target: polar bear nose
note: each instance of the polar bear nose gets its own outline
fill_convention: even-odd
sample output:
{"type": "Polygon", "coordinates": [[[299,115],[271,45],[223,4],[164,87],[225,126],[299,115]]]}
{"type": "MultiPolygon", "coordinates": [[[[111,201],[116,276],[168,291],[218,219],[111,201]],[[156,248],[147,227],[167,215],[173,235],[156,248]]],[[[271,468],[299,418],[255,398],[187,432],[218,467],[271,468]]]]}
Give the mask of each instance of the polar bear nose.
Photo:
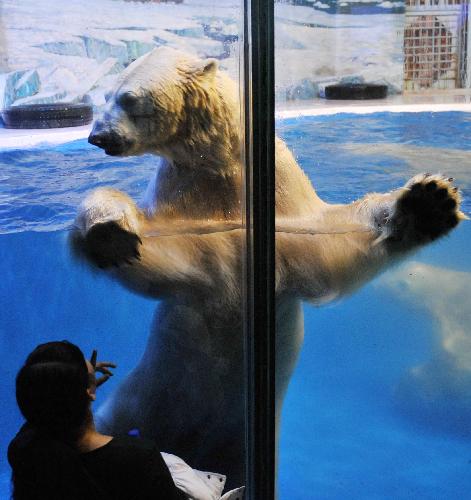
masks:
{"type": "Polygon", "coordinates": [[[88,138],[88,142],[93,145],[100,147],[102,147],[103,142],[103,138],[102,134],[98,133],[95,133],[94,135],[93,131],[89,136],[88,138]]]}
{"type": "Polygon", "coordinates": [[[88,142],[91,144],[104,149],[107,154],[114,155],[119,155],[124,153],[132,147],[132,141],[124,138],[117,134],[111,131],[97,131],[99,132],[92,131],[88,138],[88,142]]]}
{"type": "Polygon", "coordinates": [[[115,134],[105,131],[100,131],[98,132],[92,131],[87,139],[89,143],[98,147],[105,148],[112,145],[117,145],[119,142],[117,134],[115,134]]]}

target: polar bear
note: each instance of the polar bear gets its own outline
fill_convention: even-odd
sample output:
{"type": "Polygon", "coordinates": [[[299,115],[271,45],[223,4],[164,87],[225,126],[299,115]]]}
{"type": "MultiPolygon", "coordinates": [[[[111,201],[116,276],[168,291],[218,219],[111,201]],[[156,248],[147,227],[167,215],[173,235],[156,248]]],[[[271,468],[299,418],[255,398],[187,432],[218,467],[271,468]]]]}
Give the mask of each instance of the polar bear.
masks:
{"type": "MultiPolygon", "coordinates": [[[[236,86],[217,66],[216,60],[202,60],[168,48],[158,48],[129,66],[110,95],[103,117],[95,122],[89,141],[110,155],[123,155],[156,154],[156,176],[150,183],[143,206],[138,207],[129,196],[110,187],[97,189],[88,195],[79,208],[71,241],[76,254],[135,292],[160,300],[147,346],[141,361],[99,411],[98,418],[101,430],[119,435],[137,427],[142,435],[155,439],[162,449],[178,455],[199,469],[217,470],[227,475],[230,487],[244,482],[244,408],[242,310],[244,231],[242,224],[242,139],[236,86]]],[[[277,302],[276,345],[276,389],[278,422],[283,398],[303,341],[302,299],[321,304],[354,290],[395,261],[453,229],[464,216],[459,209],[460,197],[451,180],[438,175],[420,174],[403,187],[385,194],[369,194],[351,204],[334,206],[322,201],[282,140],[276,138],[276,290],[277,302]]]]}

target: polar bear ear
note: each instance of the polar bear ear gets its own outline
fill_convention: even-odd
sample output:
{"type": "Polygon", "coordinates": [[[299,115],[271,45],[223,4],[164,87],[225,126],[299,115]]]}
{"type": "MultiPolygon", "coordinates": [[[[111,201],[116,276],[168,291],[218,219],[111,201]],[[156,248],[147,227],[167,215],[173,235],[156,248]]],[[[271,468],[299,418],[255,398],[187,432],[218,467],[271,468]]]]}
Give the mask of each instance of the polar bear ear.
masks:
{"type": "Polygon", "coordinates": [[[218,67],[218,60],[211,58],[203,60],[194,68],[194,74],[198,76],[204,77],[211,80],[213,79],[217,71],[218,67]]]}

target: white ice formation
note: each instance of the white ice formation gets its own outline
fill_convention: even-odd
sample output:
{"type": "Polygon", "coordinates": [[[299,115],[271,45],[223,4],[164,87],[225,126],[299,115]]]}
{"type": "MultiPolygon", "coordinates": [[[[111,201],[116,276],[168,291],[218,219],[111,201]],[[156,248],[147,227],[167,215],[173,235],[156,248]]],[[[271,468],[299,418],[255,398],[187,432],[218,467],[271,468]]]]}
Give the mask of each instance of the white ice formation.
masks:
{"type": "MultiPolygon", "coordinates": [[[[97,107],[104,103],[104,95],[120,71],[131,62],[159,45],[167,45],[195,53],[202,57],[216,57],[235,79],[239,78],[239,45],[242,23],[241,3],[236,0],[186,0],[181,4],[151,2],[145,3],[116,0],[71,0],[65,4],[59,0],[4,0],[0,8],[0,36],[4,43],[0,68],[0,105],[4,107],[12,104],[41,103],[60,101],[81,101],[87,95],[97,107]]],[[[313,2],[313,7],[297,6],[280,3],[276,4],[276,91],[278,100],[309,99],[318,97],[325,85],[345,78],[357,81],[385,82],[393,93],[401,89],[402,73],[401,49],[402,45],[401,30],[404,16],[392,14],[363,15],[359,16],[326,14],[323,2],[313,2]]]]}

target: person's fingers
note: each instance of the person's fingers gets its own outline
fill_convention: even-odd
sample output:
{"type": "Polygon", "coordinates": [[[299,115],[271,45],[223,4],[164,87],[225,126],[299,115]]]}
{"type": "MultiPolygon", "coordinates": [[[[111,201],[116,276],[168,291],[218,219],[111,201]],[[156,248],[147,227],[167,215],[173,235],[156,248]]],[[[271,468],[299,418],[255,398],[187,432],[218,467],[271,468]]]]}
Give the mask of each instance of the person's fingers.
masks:
{"type": "Polygon", "coordinates": [[[110,362],[98,362],[97,364],[96,362],[96,367],[108,367],[115,368],[118,366],[114,363],[110,362]]]}
{"type": "Polygon", "coordinates": [[[96,366],[97,354],[97,350],[93,350],[90,360],[91,365],[94,367],[96,366]]]}
{"type": "Polygon", "coordinates": [[[113,374],[110,370],[104,367],[98,367],[98,365],[95,369],[95,372],[98,372],[112,376],[113,374]]]}
{"type": "Polygon", "coordinates": [[[107,381],[110,377],[111,375],[106,374],[101,377],[99,377],[96,381],[96,385],[97,387],[101,385],[107,381]]]}
{"type": "Polygon", "coordinates": [[[94,369],[96,374],[98,372],[103,374],[103,376],[96,378],[96,385],[97,387],[101,385],[106,382],[109,378],[113,376],[113,374],[109,368],[116,368],[117,365],[111,362],[106,361],[102,362],[96,362],[96,351],[94,351],[90,362],[95,361],[94,369]]]}

